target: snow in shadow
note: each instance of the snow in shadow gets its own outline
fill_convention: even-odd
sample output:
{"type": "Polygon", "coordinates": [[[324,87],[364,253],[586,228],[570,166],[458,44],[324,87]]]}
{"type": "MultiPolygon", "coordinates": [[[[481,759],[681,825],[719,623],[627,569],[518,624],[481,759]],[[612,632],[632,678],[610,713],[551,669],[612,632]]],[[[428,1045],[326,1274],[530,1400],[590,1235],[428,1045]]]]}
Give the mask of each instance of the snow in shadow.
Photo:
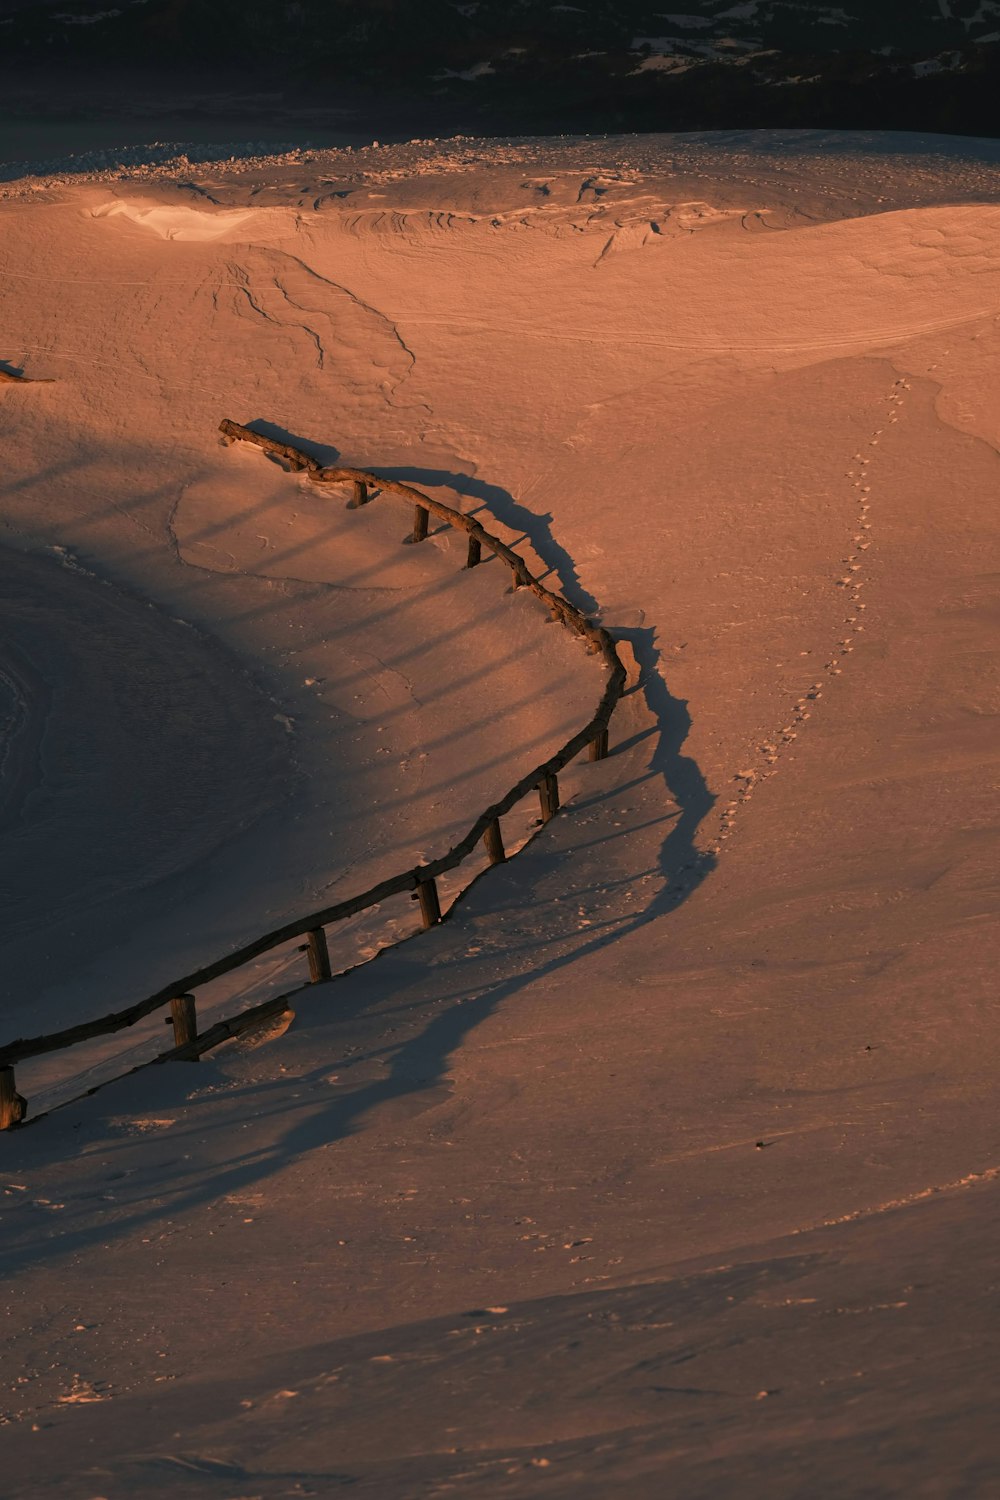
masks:
{"type": "MultiPolygon", "coordinates": [[[[155,1186],[137,1183],[131,1205],[119,1204],[122,1231],[217,1200],[221,1195],[258,1185],[294,1161],[363,1129],[366,1117],[387,1105],[411,1117],[442,1102],[450,1093],[449,1060],[475,1028],[518,992],[548,978],[674,910],[714,868],[714,857],[697,849],[697,831],[714,800],[696,761],[682,752],[692,725],[686,702],[673,696],[660,672],[655,629],[643,627],[616,632],[631,646],[641,671],[633,693],[645,705],[640,730],[619,747],[618,777],[603,776],[521,856],[471,889],[459,908],[456,922],[337,981],[336,1006],[330,1007],[326,985],[301,998],[300,1027],[308,1030],[311,1052],[323,1062],[298,1077],[303,1094],[291,1100],[285,1078],[249,1081],[230,1097],[224,1117],[207,1127],[221,1149],[213,1172],[175,1164],[155,1186]],[[232,1153],[234,1115],[252,1119],[262,1128],[262,1145],[232,1153]],[[474,954],[453,937],[458,925],[475,930],[477,918],[497,936],[474,954]],[[360,1030],[373,1035],[371,1054],[340,1057],[348,1036],[360,1030]],[[351,1070],[333,1094],[324,1082],[331,1069],[351,1070]],[[404,1017],[399,1027],[386,1023],[389,1011],[404,1017]],[[502,977],[497,978],[497,957],[502,953],[502,977]],[[657,827],[666,829],[657,849],[657,827]]],[[[459,474],[406,468],[391,476],[420,485],[443,484],[482,502],[509,525],[520,524],[540,557],[552,567],[570,601],[583,608],[594,604],[579,583],[573,561],[551,536],[551,518],[534,516],[504,492],[459,474]]],[[[63,1236],[62,1250],[87,1243],[94,1233],[83,1225],[63,1236]]],[[[177,1091],[170,1068],[156,1086],[177,1091]]],[[[301,447],[301,441],[273,427],[272,435],[301,447]]],[[[618,717],[619,731],[628,720],[627,697],[618,717]]]]}

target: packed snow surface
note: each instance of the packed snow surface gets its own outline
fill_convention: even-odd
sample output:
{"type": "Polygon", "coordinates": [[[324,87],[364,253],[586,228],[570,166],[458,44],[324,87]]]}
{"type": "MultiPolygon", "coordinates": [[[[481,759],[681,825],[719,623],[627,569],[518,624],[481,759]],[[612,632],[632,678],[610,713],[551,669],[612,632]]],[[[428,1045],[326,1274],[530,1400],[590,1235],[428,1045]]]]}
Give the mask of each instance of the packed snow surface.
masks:
{"type": "MultiPolygon", "coordinates": [[[[49,164],[0,188],[0,362],[40,383],[2,383],[4,577],[0,718],[5,1040],[109,1012],[268,929],[445,851],[482,810],[588,720],[604,686],[600,667],[492,562],[468,573],[457,536],[406,545],[411,517],[385,495],[363,508],[217,436],[225,415],[337,461],[422,485],[518,546],[532,570],[619,637],[633,670],[607,759],[565,777],[565,812],[467,896],[446,925],[303,997],[283,1034],[225,1047],[200,1064],[148,1069],[0,1139],[9,1303],[4,1484],[10,1496],[383,1496],[994,1495],[1000,1462],[989,1398],[1000,1158],[996,1127],[1000,578],[1000,180],[989,143],[804,134],[436,143],[325,152],[154,150],[49,164]]],[[[163,1045],[160,1016],[142,1033],[18,1066],[18,1084],[36,1114],[163,1045]]],[[[402,900],[330,934],[343,967],[414,931],[413,904],[402,900]]],[[[205,1009],[226,1013],[302,978],[294,947],[213,989],[205,1009]]],[[[531,833],[532,809],[510,817],[511,848],[531,833]]]]}

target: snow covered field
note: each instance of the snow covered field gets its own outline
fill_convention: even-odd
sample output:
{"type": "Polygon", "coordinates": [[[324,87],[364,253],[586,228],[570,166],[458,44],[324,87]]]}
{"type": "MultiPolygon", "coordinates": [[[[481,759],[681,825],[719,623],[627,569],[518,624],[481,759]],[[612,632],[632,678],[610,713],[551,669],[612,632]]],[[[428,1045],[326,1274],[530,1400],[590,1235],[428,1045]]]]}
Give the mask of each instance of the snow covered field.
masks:
{"type": "MultiPolygon", "coordinates": [[[[1000,1478],[991,1396],[1000,1150],[996,1129],[1000,578],[1000,183],[994,143],[801,134],[420,144],[382,149],[67,161],[0,186],[0,361],[46,384],[2,384],[4,625],[1,655],[4,978],[0,1040],[102,1014],[287,919],[443,851],[479,812],[590,717],[604,681],[598,666],[490,564],[469,575],[446,533],[407,547],[408,515],[379,501],[361,512],[217,436],[219,419],[260,420],[321,456],[418,483],[515,541],[533,569],[630,646],[641,675],[612,721],[612,758],[573,770],[566,812],[471,894],[448,924],[307,997],[284,1035],[136,1076],[2,1138],[0,1252],[8,1267],[4,1472],[10,1496],[442,1496],[987,1496],[1000,1478]]],[[[87,1049],[17,1069],[36,1109],[67,1095],[102,1057],[87,1049]]],[[[344,932],[345,962],[384,942],[376,921],[344,932]]],[[[284,982],[266,963],[222,1009],[284,982]]]]}

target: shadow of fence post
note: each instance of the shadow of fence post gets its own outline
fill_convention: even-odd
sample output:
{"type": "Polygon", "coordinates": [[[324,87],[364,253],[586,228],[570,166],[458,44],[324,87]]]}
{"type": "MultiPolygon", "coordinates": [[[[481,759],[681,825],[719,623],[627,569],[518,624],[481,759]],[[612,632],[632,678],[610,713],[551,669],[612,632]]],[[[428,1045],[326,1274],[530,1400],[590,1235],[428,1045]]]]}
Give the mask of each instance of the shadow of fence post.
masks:
{"type": "Polygon", "coordinates": [[[19,1039],[0,1047],[0,1131],[23,1122],[28,1107],[15,1087],[13,1063],[125,1030],[164,1006],[170,1006],[175,1046],[128,1071],[170,1060],[195,1060],[221,1042],[282,1013],[305,985],[241,1012],[198,1033],[194,989],[252,962],[268,951],[304,935],[310,985],[333,979],[324,927],[377,905],[389,896],[409,891],[417,897],[422,932],[440,924],[449,913],[442,913],[436,877],[462,864],[482,840],[491,867],[506,861],[500,818],[525,796],[537,791],[542,826],[556,816],[560,807],[558,772],[586,748],[590,760],[604,759],[609,751],[609,721],[625,687],[626,671],[609,632],[595,624],[561,594],[551,591],[532,575],[520,554],[484,528],[480,522],[406,484],[353,468],[323,466],[302,450],[226,419],[219,426],[225,442],[248,441],[293,472],[304,472],[317,485],[350,485],[352,510],[367,503],[374,489],[398,497],[413,507],[413,543],[427,538],[431,514],[468,536],[467,569],[480,563],[484,546],[511,570],[511,591],[528,588],[557,622],[583,639],[589,651],[600,655],[610,674],[595,715],[554,755],[526,775],[497,803],[484,811],[461,841],[439,858],[388,879],[365,892],[276,929],[123,1010],[46,1035],[19,1039]]]}

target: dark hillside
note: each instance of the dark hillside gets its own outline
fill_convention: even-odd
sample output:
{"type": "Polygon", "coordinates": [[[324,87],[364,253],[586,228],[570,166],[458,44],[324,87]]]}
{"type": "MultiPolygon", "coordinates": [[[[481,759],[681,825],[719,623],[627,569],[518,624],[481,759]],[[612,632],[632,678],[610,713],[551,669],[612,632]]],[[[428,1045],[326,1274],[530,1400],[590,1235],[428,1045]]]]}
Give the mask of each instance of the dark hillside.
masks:
{"type": "Polygon", "coordinates": [[[746,126],[813,126],[932,129],[995,135],[1000,121],[1000,0],[844,0],[839,6],[814,0],[684,0],[682,11],[666,13],[648,0],[591,0],[576,6],[529,0],[305,0],[128,0],[116,9],[101,0],[0,0],[1,69],[11,73],[56,62],[71,70],[96,66],[156,69],[182,82],[190,70],[260,70],[272,88],[301,90],[303,102],[328,103],[338,89],[379,87],[426,109],[431,117],[494,128],[684,129],[746,126]]]}

